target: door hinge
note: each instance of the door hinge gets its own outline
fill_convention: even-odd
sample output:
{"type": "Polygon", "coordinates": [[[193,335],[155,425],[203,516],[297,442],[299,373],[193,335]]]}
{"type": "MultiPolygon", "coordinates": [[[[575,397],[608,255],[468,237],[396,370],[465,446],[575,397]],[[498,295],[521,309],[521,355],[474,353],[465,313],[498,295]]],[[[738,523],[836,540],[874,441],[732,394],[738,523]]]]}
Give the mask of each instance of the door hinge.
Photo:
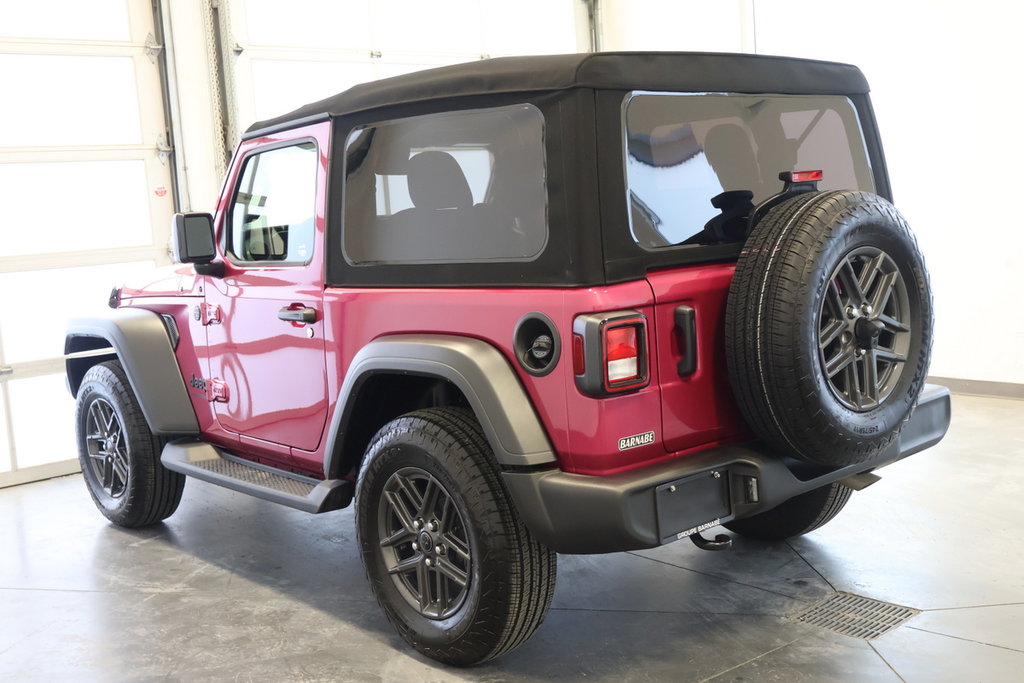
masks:
{"type": "Polygon", "coordinates": [[[166,134],[161,134],[157,139],[155,143],[159,161],[163,164],[167,163],[170,154],[174,151],[174,147],[168,143],[166,134]]]}
{"type": "Polygon", "coordinates": [[[224,380],[215,378],[207,381],[208,391],[207,397],[210,402],[228,402],[230,395],[228,387],[224,380]]]}
{"type": "Polygon", "coordinates": [[[200,321],[203,326],[221,322],[221,309],[218,304],[204,303],[196,305],[193,311],[193,316],[195,320],[200,321]]]}
{"type": "Polygon", "coordinates": [[[145,44],[145,53],[153,64],[156,64],[159,56],[164,47],[164,46],[156,42],[156,39],[153,33],[148,33],[145,44]]]}

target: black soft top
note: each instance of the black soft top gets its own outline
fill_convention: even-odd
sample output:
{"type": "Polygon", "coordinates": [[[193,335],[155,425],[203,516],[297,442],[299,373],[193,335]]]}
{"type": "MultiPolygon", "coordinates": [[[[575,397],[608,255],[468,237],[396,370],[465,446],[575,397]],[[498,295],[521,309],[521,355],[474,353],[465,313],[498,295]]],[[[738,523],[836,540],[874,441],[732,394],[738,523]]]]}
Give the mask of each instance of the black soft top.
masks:
{"type": "Polygon", "coordinates": [[[779,57],[742,54],[638,52],[626,53],[605,52],[561,55],[494,58],[427,70],[358,85],[336,95],[304,106],[288,114],[253,124],[246,133],[246,138],[323,119],[387,106],[453,97],[522,92],[553,91],[575,88],[693,92],[723,92],[801,94],[864,94],[868,92],[867,82],[858,67],[838,63],[779,57]]]}

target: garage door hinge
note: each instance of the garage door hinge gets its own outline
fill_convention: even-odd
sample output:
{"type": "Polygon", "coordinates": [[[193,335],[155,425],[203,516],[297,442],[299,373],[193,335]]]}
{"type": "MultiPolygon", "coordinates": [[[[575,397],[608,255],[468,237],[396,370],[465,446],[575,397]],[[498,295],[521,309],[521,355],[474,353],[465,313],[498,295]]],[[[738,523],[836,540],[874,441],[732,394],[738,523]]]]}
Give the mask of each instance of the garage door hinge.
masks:
{"type": "Polygon", "coordinates": [[[174,150],[173,146],[168,144],[166,135],[162,134],[157,138],[155,145],[158,153],[159,162],[166,164],[169,156],[174,150]]]}
{"type": "Polygon", "coordinates": [[[156,42],[155,36],[150,32],[147,36],[145,44],[145,53],[153,64],[156,64],[161,51],[164,49],[164,46],[156,42]]]}
{"type": "Polygon", "coordinates": [[[9,366],[0,366],[0,376],[8,375],[13,374],[13,368],[9,366]]]}

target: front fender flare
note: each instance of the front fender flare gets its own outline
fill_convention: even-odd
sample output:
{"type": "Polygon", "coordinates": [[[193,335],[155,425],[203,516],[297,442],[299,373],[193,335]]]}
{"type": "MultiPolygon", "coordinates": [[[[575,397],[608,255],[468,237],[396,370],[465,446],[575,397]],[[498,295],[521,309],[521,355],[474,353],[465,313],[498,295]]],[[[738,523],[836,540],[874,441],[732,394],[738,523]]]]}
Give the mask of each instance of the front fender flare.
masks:
{"type": "MultiPolygon", "coordinates": [[[[158,314],[148,310],[122,307],[100,316],[71,319],[68,325],[65,346],[65,354],[85,349],[101,348],[104,340],[113,348],[127,376],[151,431],[156,434],[195,434],[199,432],[198,421],[185,387],[167,330],[158,314]]],[[[85,370],[80,359],[65,359],[69,385],[72,395],[76,396],[85,370]]]]}
{"type": "MultiPolygon", "coordinates": [[[[408,374],[439,378],[449,381],[462,392],[479,421],[498,462],[502,465],[528,467],[554,463],[556,459],[552,446],[525,390],[505,357],[489,343],[474,338],[446,335],[410,335],[386,336],[372,341],[359,351],[350,365],[340,392],[328,434],[328,452],[335,458],[343,457],[347,425],[365,381],[376,374],[408,374]]],[[[325,472],[331,472],[332,458],[325,461],[325,472]]]]}

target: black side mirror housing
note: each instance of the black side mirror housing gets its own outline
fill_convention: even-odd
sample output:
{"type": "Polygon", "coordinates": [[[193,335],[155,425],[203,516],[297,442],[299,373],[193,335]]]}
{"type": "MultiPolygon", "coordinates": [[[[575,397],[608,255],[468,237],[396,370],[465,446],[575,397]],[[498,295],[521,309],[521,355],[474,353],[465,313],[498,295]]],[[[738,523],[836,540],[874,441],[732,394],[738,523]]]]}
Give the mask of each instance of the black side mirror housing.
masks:
{"type": "Polygon", "coordinates": [[[178,213],[173,216],[172,223],[172,257],[174,261],[180,263],[209,264],[216,256],[212,215],[207,213],[178,213]]]}

